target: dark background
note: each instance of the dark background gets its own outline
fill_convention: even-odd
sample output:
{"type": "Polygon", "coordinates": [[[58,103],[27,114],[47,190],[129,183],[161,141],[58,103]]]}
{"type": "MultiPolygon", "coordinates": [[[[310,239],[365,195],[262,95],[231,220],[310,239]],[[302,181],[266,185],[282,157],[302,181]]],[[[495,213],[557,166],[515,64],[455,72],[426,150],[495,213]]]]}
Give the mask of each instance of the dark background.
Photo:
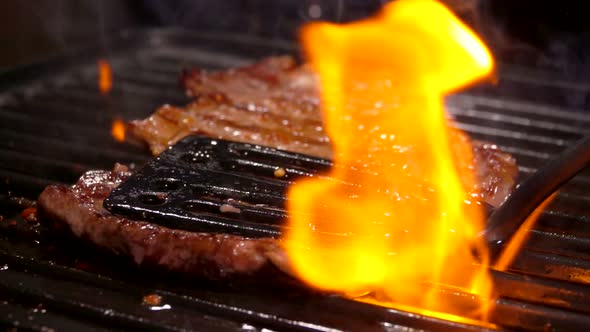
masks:
{"type": "MultiPolygon", "coordinates": [[[[1,1],[0,6],[1,19],[0,40],[3,46],[0,55],[0,68],[4,69],[37,61],[52,55],[63,53],[81,44],[97,44],[107,48],[109,35],[125,29],[144,27],[166,27],[177,26],[189,29],[226,31],[252,34],[269,38],[293,38],[300,23],[314,19],[320,19],[341,22],[353,20],[369,15],[378,9],[384,1],[376,0],[145,0],[38,0],[34,1],[1,1]],[[312,6],[321,7],[321,15],[316,17],[311,10],[312,6]]],[[[583,1],[563,0],[559,1],[503,0],[444,0],[478,30],[497,52],[510,61],[516,52],[521,57],[535,58],[533,64],[550,64],[556,67],[587,65],[590,46],[589,20],[583,1]]]]}

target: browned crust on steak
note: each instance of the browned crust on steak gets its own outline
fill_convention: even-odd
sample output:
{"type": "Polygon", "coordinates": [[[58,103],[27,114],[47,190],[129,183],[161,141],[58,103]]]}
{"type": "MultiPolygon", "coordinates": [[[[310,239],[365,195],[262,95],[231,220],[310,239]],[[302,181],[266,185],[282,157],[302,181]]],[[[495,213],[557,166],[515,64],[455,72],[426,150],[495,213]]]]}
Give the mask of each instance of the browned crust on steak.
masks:
{"type": "Polygon", "coordinates": [[[261,270],[266,266],[274,266],[288,271],[287,258],[278,241],[270,238],[250,239],[232,235],[220,234],[196,233],[171,229],[143,221],[131,220],[112,214],[103,208],[103,202],[110,192],[131,174],[120,167],[112,171],[90,171],[84,174],[74,186],[50,185],[43,191],[38,200],[39,216],[46,222],[53,222],[66,227],[76,236],[119,255],[130,257],[139,265],[153,266],[188,275],[204,276],[210,278],[228,277],[235,274],[244,275],[253,274],[261,270]]]}
{"type": "MultiPolygon", "coordinates": [[[[320,107],[317,77],[306,65],[297,66],[293,58],[283,56],[264,59],[249,66],[214,72],[194,70],[182,77],[188,95],[193,97],[194,101],[184,107],[163,106],[147,119],[132,121],[130,125],[131,132],[148,143],[155,156],[187,135],[201,134],[216,138],[263,145],[329,159],[332,155],[330,140],[323,128],[320,107]]],[[[476,188],[467,188],[478,193],[490,204],[496,206],[502,203],[515,186],[518,170],[515,160],[492,144],[473,140],[473,168],[477,170],[476,188]]],[[[455,131],[451,131],[454,139],[468,139],[455,131]]],[[[457,146],[453,146],[456,154],[461,153],[457,146]]],[[[472,183],[463,178],[465,183],[472,183]]]]}
{"type": "Polygon", "coordinates": [[[484,142],[474,141],[472,143],[474,151],[474,162],[477,181],[475,189],[486,202],[491,205],[497,207],[501,205],[515,188],[518,175],[518,168],[515,159],[509,154],[500,151],[496,145],[484,142]]]}
{"type": "Polygon", "coordinates": [[[165,105],[156,111],[154,115],[144,120],[131,121],[130,128],[132,133],[148,142],[154,155],[161,153],[165,148],[188,135],[197,133],[220,139],[225,139],[269,146],[294,152],[303,153],[326,158],[331,158],[330,140],[323,130],[321,114],[319,110],[319,95],[317,91],[317,77],[305,66],[297,66],[292,58],[288,56],[267,58],[250,66],[209,73],[203,70],[194,70],[184,75],[182,79],[188,95],[195,100],[182,108],[165,105]]]}

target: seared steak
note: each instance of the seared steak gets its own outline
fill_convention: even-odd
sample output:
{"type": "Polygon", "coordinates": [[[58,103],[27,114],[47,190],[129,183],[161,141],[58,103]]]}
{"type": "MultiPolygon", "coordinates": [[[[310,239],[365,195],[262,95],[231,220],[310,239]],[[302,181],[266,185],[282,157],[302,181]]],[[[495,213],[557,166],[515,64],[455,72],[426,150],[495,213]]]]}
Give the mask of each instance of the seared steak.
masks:
{"type": "MultiPolygon", "coordinates": [[[[290,56],[268,58],[249,66],[210,73],[197,69],[183,75],[182,79],[188,95],[195,99],[185,107],[163,106],[147,119],[134,121],[130,125],[132,133],[148,143],[155,156],[187,135],[197,133],[216,138],[263,145],[324,158],[332,158],[332,152],[329,138],[324,131],[320,109],[317,77],[306,65],[298,66],[290,56]]],[[[478,174],[478,182],[475,189],[490,205],[499,206],[514,187],[518,171],[515,160],[492,144],[472,141],[474,158],[473,163],[478,174]]],[[[454,140],[469,139],[458,131],[451,131],[454,140]]],[[[455,148],[455,154],[462,153],[455,148]]]]}
{"type": "MultiPolygon", "coordinates": [[[[323,130],[317,87],[317,77],[305,66],[297,66],[291,57],[273,57],[247,67],[211,73],[195,70],[182,76],[188,94],[195,100],[184,108],[165,105],[149,118],[131,123],[133,133],[148,142],[154,154],[158,154],[171,144],[190,134],[199,133],[218,138],[257,144],[327,158],[331,158],[330,140],[323,130]]],[[[151,265],[185,274],[212,277],[222,277],[257,273],[266,266],[276,267],[289,274],[288,260],[279,240],[269,238],[251,239],[233,235],[188,232],[164,227],[145,221],[131,220],[112,214],[103,207],[103,200],[131,174],[126,167],[118,166],[112,171],[89,171],[73,186],[53,185],[46,188],[38,199],[39,214],[42,220],[65,226],[76,236],[118,254],[130,257],[139,265],[151,265]]],[[[517,172],[515,161],[511,156],[500,151],[493,145],[481,142],[473,142],[474,159],[472,164],[477,170],[478,182],[472,190],[479,193],[490,204],[498,206],[513,188],[517,172]]],[[[468,140],[468,136],[452,129],[453,140],[468,140]]],[[[456,147],[454,153],[462,153],[456,147]]]]}
{"type": "Polygon", "coordinates": [[[205,276],[211,278],[229,277],[233,274],[247,275],[256,273],[267,265],[275,266],[288,272],[287,258],[280,246],[279,241],[274,239],[249,239],[237,236],[221,234],[195,233],[171,229],[142,221],[135,221],[114,215],[103,208],[103,202],[113,189],[125,180],[131,173],[123,166],[118,166],[112,171],[90,171],[84,174],[74,186],[57,185],[47,186],[38,199],[38,214],[44,222],[52,222],[71,230],[74,235],[117,254],[130,257],[139,265],[149,265],[189,275],[205,276]]]}
{"type": "Polygon", "coordinates": [[[323,130],[315,76],[305,67],[297,67],[291,57],[272,57],[251,66],[212,73],[197,70],[184,74],[183,79],[188,96],[194,96],[194,101],[183,108],[165,105],[148,119],[130,122],[132,133],[148,142],[152,151],[156,155],[162,152],[165,148],[192,133],[199,133],[218,138],[263,145],[300,153],[329,158],[331,154],[329,139],[323,130]]]}

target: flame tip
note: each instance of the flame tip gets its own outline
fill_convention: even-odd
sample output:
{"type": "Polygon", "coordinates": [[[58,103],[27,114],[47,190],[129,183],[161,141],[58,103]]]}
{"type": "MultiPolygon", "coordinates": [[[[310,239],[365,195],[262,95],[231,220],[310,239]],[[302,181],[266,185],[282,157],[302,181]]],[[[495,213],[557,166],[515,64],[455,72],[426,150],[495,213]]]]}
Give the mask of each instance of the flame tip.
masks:
{"type": "Polygon", "coordinates": [[[110,63],[105,59],[100,59],[97,61],[98,69],[98,87],[101,94],[107,94],[111,91],[113,83],[113,78],[112,69],[110,63]]]}
{"type": "Polygon", "coordinates": [[[111,133],[112,137],[117,141],[120,142],[124,142],[126,137],[126,125],[123,121],[119,119],[115,119],[112,124],[111,133]]]}

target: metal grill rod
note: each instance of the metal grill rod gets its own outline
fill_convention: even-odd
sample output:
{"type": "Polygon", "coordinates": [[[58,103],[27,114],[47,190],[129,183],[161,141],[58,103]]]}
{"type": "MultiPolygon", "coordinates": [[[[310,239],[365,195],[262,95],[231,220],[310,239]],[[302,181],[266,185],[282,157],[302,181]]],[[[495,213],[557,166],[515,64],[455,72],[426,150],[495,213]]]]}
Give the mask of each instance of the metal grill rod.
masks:
{"type": "Polygon", "coordinates": [[[562,185],[585,168],[590,164],[590,134],[573,146],[565,151],[560,155],[549,162],[547,166],[541,169],[526,180],[512,193],[505,203],[493,212],[489,218],[487,226],[482,234],[488,241],[496,246],[501,243],[507,242],[526,219],[541,203],[562,185]]]}

